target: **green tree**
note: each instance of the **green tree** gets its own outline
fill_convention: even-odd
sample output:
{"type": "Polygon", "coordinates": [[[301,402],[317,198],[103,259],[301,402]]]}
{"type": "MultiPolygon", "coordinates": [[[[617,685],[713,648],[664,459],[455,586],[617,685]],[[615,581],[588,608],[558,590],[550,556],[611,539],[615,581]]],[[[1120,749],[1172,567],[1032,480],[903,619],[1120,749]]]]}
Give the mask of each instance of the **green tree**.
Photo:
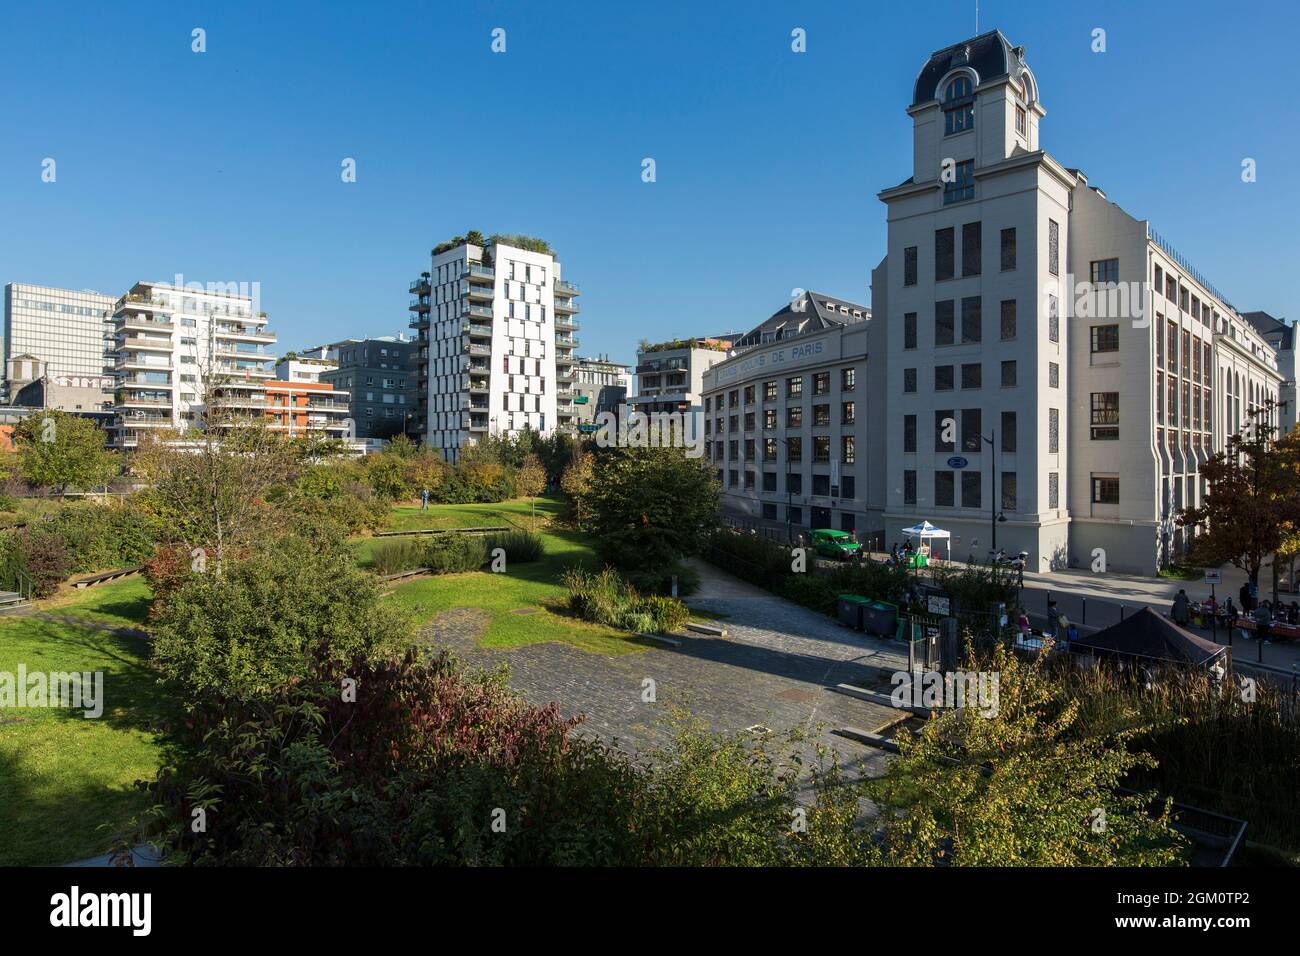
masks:
{"type": "Polygon", "coordinates": [[[60,493],[70,489],[86,490],[104,484],[119,472],[118,457],[106,449],[104,432],[90,419],[54,410],[49,410],[24,419],[14,427],[14,438],[19,456],[19,468],[23,478],[34,486],[56,488],[60,493]]]}
{"type": "Polygon", "coordinates": [[[1208,492],[1200,505],[1183,509],[1176,518],[1181,527],[1197,529],[1188,555],[1191,561],[1201,566],[1214,568],[1228,562],[1247,573],[1252,584],[1258,587],[1260,570],[1268,556],[1288,547],[1300,520],[1300,437],[1294,433],[1275,442],[1273,428],[1266,424],[1272,406],[1267,404],[1252,412],[1253,421],[1242,431],[1229,437],[1226,448],[1201,465],[1200,473],[1208,484],[1208,492]]]}
{"type": "Polygon", "coordinates": [[[530,497],[532,512],[535,514],[535,497],[545,491],[547,480],[546,471],[537,455],[530,453],[525,459],[515,476],[515,488],[518,495],[530,497]]]}
{"type": "Polygon", "coordinates": [[[559,485],[568,502],[568,517],[580,528],[586,528],[590,510],[587,499],[593,487],[594,455],[579,446],[575,446],[569,463],[563,472],[559,485]]]}
{"type": "Polygon", "coordinates": [[[594,455],[591,488],[583,497],[590,508],[590,522],[601,558],[618,567],[634,570],[670,567],[683,557],[698,552],[710,531],[717,526],[720,488],[707,461],[688,457],[682,448],[668,447],[612,449],[594,455]]]}

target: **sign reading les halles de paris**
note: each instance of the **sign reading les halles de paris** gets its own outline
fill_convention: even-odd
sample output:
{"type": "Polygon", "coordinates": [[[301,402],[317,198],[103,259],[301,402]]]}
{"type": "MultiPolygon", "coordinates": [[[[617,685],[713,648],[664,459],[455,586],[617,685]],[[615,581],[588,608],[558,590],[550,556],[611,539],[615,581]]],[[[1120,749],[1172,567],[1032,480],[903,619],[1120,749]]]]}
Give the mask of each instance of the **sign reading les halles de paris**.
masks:
{"type": "Polygon", "coordinates": [[[716,380],[719,385],[739,377],[743,378],[768,369],[778,370],[787,367],[795,366],[823,358],[830,358],[827,338],[823,338],[804,343],[796,343],[742,357],[733,364],[711,370],[716,373],[716,380]]]}

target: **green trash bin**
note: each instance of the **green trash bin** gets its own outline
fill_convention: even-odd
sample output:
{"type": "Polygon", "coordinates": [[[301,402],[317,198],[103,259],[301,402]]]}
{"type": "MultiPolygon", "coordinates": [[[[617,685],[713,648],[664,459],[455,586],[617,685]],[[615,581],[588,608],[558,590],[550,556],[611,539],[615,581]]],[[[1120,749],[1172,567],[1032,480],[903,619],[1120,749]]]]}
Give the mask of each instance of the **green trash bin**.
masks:
{"type": "Polygon", "coordinates": [[[864,597],[851,594],[839,594],[838,599],[838,620],[841,625],[857,630],[862,630],[863,610],[870,602],[864,597]]]}
{"type": "Polygon", "coordinates": [[[898,607],[892,603],[875,600],[867,600],[860,606],[861,622],[860,629],[875,636],[889,638],[894,636],[898,621],[898,607]]]}

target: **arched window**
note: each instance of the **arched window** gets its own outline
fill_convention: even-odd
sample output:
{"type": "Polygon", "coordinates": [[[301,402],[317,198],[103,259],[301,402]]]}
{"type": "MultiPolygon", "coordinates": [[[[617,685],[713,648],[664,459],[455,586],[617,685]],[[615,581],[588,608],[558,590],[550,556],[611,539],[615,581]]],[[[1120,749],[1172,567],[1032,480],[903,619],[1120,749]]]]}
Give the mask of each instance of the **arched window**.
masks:
{"type": "Polygon", "coordinates": [[[964,73],[952,78],[947,85],[944,94],[945,135],[950,135],[972,129],[974,125],[973,96],[973,88],[971,78],[964,73]]]}

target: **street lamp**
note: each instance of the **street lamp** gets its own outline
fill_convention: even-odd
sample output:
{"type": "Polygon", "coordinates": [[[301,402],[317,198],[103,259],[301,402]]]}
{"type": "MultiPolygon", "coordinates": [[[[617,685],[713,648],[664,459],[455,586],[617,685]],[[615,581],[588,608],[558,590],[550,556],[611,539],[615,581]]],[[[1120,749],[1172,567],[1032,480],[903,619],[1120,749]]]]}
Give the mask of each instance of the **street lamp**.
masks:
{"type": "Polygon", "coordinates": [[[997,525],[1006,521],[1005,515],[998,510],[997,487],[997,465],[995,457],[997,451],[996,444],[996,429],[991,429],[990,437],[981,435],[982,440],[990,446],[990,453],[991,501],[990,507],[991,521],[991,554],[996,556],[997,550],[997,525]]]}

